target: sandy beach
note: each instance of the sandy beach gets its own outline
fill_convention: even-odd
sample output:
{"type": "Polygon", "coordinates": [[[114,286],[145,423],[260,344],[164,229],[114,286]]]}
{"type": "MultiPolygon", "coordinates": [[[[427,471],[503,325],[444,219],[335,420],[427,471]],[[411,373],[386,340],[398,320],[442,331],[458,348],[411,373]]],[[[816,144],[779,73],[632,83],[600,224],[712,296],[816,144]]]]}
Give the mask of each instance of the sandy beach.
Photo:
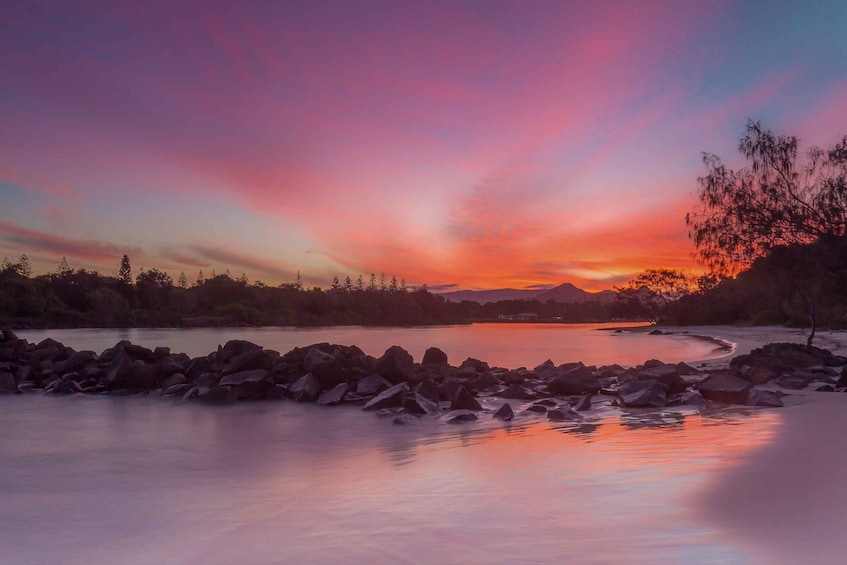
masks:
{"type": "MultiPolygon", "coordinates": [[[[829,564],[842,562],[847,550],[847,492],[843,487],[843,474],[847,461],[847,394],[792,390],[784,409],[776,409],[781,421],[778,431],[770,442],[749,452],[736,463],[719,472],[715,479],[699,494],[697,502],[720,529],[741,546],[750,547],[756,563],[779,564],[829,564]]],[[[703,363],[707,368],[726,367],[731,358],[771,342],[805,342],[808,331],[779,327],[720,327],[660,328],[668,332],[710,336],[736,343],[732,353],[703,363]]],[[[813,345],[847,356],[847,331],[819,331],[813,345]]]]}

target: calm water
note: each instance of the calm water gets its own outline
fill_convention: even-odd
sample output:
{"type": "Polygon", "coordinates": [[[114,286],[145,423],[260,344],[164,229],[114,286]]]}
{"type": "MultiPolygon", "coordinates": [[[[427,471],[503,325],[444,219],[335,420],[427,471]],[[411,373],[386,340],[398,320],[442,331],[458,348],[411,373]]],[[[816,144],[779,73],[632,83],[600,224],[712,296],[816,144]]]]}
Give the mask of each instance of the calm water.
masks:
{"type": "Polygon", "coordinates": [[[50,397],[34,394],[0,399],[0,563],[181,563],[226,564],[294,563],[571,563],[582,564],[761,563],[755,544],[740,542],[696,502],[713,489],[718,471],[733,467],[770,440],[780,425],[778,412],[730,413],[709,418],[694,414],[656,415],[659,427],[644,426],[641,413],[575,427],[525,417],[507,425],[484,416],[479,423],[455,426],[433,421],[402,427],[355,408],[324,408],[287,402],[250,404],[223,408],[171,403],[157,397],[50,397]]]}
{"type": "Polygon", "coordinates": [[[508,368],[533,367],[549,358],[558,364],[575,361],[598,365],[616,363],[623,365],[635,365],[652,358],[668,362],[695,361],[724,355],[726,351],[717,351],[714,343],[683,336],[651,336],[644,333],[615,333],[601,328],[611,328],[613,324],[475,324],[473,325],[401,328],[332,327],[308,329],[284,327],[260,328],[138,329],[117,330],[113,329],[40,330],[18,331],[20,336],[34,342],[51,337],[78,350],[88,349],[100,352],[123,338],[148,347],[169,346],[173,352],[184,352],[192,356],[205,355],[230,339],[245,339],[284,353],[294,348],[321,342],[360,346],[366,353],[379,357],[390,346],[399,345],[407,349],[419,362],[428,346],[437,346],[447,353],[451,363],[458,364],[469,356],[484,360],[490,364],[508,368]]]}

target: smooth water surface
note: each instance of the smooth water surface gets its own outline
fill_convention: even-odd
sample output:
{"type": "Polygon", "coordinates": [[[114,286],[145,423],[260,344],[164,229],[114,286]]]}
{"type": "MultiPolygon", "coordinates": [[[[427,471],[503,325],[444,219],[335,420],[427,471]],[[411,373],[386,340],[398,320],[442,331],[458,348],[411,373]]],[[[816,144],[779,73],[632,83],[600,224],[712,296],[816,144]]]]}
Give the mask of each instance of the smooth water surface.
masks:
{"type": "Polygon", "coordinates": [[[244,339],[284,353],[294,348],[322,342],[359,346],[368,354],[378,357],[390,346],[398,345],[408,350],[420,362],[427,347],[436,346],[446,352],[451,363],[458,364],[468,357],[482,359],[490,364],[507,368],[534,367],[549,358],[558,364],[575,361],[598,365],[617,363],[625,366],[638,364],[650,359],[659,359],[666,362],[697,361],[726,354],[715,343],[682,335],[653,336],[643,332],[616,332],[609,330],[617,324],[487,324],[396,328],[347,326],[315,328],[269,327],[262,328],[112,329],[30,330],[16,332],[19,336],[34,342],[51,337],[77,350],[88,349],[101,352],[123,338],[147,347],[168,346],[174,352],[184,352],[191,356],[205,355],[230,339],[244,339]]]}
{"type": "Polygon", "coordinates": [[[535,417],[522,417],[507,425],[483,415],[479,423],[452,425],[432,420],[404,427],[354,408],[325,408],[288,402],[243,404],[224,408],[170,403],[160,397],[50,397],[35,394],[0,398],[0,524],[0,563],[36,563],[223,563],[574,563],[578,564],[753,563],[756,547],[738,545],[716,522],[707,520],[695,502],[714,475],[771,440],[781,421],[777,412],[730,413],[711,417],[689,414],[655,419],[665,425],[646,428],[639,415],[580,425],[556,425],[535,417]]]}

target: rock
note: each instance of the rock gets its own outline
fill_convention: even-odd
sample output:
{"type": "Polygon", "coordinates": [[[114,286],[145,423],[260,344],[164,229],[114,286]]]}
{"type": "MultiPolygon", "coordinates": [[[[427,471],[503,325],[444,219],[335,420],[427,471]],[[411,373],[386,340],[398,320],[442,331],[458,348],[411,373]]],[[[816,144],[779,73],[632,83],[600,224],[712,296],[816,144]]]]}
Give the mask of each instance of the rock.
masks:
{"type": "Polygon", "coordinates": [[[842,369],[840,376],[835,385],[837,388],[847,387],[847,364],[842,369]]]}
{"type": "Polygon", "coordinates": [[[591,398],[592,400],[592,394],[587,394],[580,397],[576,402],[573,407],[577,411],[586,411],[591,409],[592,405],[591,398]]]}
{"type": "Polygon", "coordinates": [[[226,375],[243,371],[257,369],[265,369],[269,367],[262,348],[256,348],[238,354],[228,359],[223,365],[221,371],[222,375],[226,375]]]}
{"type": "Polygon", "coordinates": [[[477,373],[482,373],[490,370],[489,363],[474,358],[468,357],[459,367],[459,369],[469,369],[477,373]]]}
{"type": "Polygon", "coordinates": [[[636,380],[624,383],[619,388],[618,393],[622,404],[627,407],[663,407],[667,405],[667,395],[665,387],[657,381],[653,380],[636,380]]]}
{"type": "Polygon", "coordinates": [[[307,373],[292,384],[289,388],[289,393],[293,399],[299,402],[312,402],[317,399],[322,387],[320,383],[311,373],[307,373]]]}
{"type": "Polygon", "coordinates": [[[451,403],[450,410],[464,410],[481,411],[482,407],[479,403],[464,386],[460,386],[457,391],[451,403]]]}
{"type": "Polygon", "coordinates": [[[176,373],[182,373],[185,369],[184,364],[171,357],[165,357],[157,361],[154,366],[158,375],[162,378],[166,378],[176,373]]]}
{"type": "Polygon", "coordinates": [[[63,361],[56,362],[53,366],[53,371],[58,374],[78,371],[90,364],[96,363],[98,360],[98,354],[93,351],[84,350],[72,354],[72,355],[63,361]]]}
{"type": "Polygon", "coordinates": [[[647,334],[650,335],[665,335],[663,331],[656,329],[654,329],[647,334]]]}
{"type": "Polygon", "coordinates": [[[531,396],[529,392],[522,386],[518,384],[512,384],[507,386],[500,395],[504,398],[511,399],[516,399],[521,400],[529,398],[531,396]]]}
{"type": "Polygon", "coordinates": [[[171,385],[167,387],[163,386],[162,389],[164,396],[171,396],[182,395],[195,387],[190,383],[185,382],[183,383],[178,383],[171,385]]]}
{"type": "Polygon", "coordinates": [[[547,411],[547,418],[554,421],[578,421],[583,419],[583,416],[568,406],[561,406],[547,411]]]}
{"type": "Polygon", "coordinates": [[[555,400],[548,398],[537,401],[535,404],[544,406],[549,408],[550,407],[554,407],[558,406],[558,404],[555,400]]]}
{"type": "Polygon", "coordinates": [[[701,406],[709,404],[709,401],[702,396],[699,392],[695,391],[686,391],[680,395],[679,401],[681,405],[688,405],[701,406]]]}
{"type": "Polygon", "coordinates": [[[126,377],[125,386],[128,390],[136,392],[149,390],[154,388],[158,388],[157,373],[154,366],[146,363],[141,360],[136,360],[130,365],[128,373],[126,377]]]}
{"type": "Polygon", "coordinates": [[[834,386],[829,384],[824,384],[826,385],[822,385],[815,389],[816,391],[823,392],[835,392],[835,389],[836,390],[834,386]]]}
{"type": "Polygon", "coordinates": [[[264,369],[257,369],[238,372],[223,377],[219,382],[219,386],[236,386],[248,383],[258,384],[270,380],[270,372],[264,369]]]}
{"type": "Polygon", "coordinates": [[[813,380],[811,376],[800,374],[792,374],[790,375],[784,375],[779,378],[777,382],[780,387],[789,389],[798,390],[805,388],[813,380]]]}
{"type": "Polygon", "coordinates": [[[436,347],[429,347],[425,352],[421,364],[448,364],[448,359],[447,354],[440,349],[436,347]]]}
{"type": "Polygon", "coordinates": [[[106,374],[106,380],[114,386],[120,386],[127,377],[129,373],[132,361],[128,355],[121,349],[112,359],[106,374]]]}
{"type": "Polygon", "coordinates": [[[526,411],[544,414],[547,412],[547,407],[543,405],[539,404],[533,404],[526,409],[526,411]]]}
{"type": "Polygon", "coordinates": [[[289,394],[288,388],[284,385],[278,384],[274,384],[266,390],[264,398],[268,400],[284,400],[289,394]]]}
{"type": "Polygon", "coordinates": [[[361,395],[369,396],[378,394],[391,386],[391,383],[379,374],[374,373],[359,380],[356,386],[356,392],[361,395]]]}
{"type": "Polygon", "coordinates": [[[514,414],[513,410],[511,406],[508,402],[504,402],[500,407],[493,415],[493,417],[505,421],[510,421],[514,418],[514,414]]]}
{"type": "Polygon", "coordinates": [[[229,387],[221,386],[210,389],[206,395],[202,397],[203,401],[209,404],[219,405],[228,404],[234,402],[235,398],[232,391],[229,387]]]}
{"type": "Polygon", "coordinates": [[[405,395],[409,391],[409,387],[407,383],[401,382],[383,391],[364,405],[363,410],[377,410],[385,408],[397,407],[401,406],[405,395]]]}
{"type": "Polygon", "coordinates": [[[478,420],[478,416],[472,411],[462,410],[456,410],[458,411],[453,411],[447,414],[446,419],[446,423],[461,423],[474,421],[478,420]]]}
{"type": "Polygon", "coordinates": [[[9,393],[16,393],[18,390],[17,383],[13,374],[9,372],[0,372],[0,394],[9,393]]]}
{"type": "Polygon", "coordinates": [[[163,391],[168,389],[176,385],[184,384],[188,382],[186,377],[180,373],[174,373],[169,377],[162,382],[161,387],[163,391]]]}
{"type": "Polygon", "coordinates": [[[427,414],[434,414],[438,412],[438,405],[431,400],[417,393],[412,396],[407,396],[402,403],[402,407],[407,413],[420,415],[427,414]]]}
{"type": "Polygon", "coordinates": [[[232,359],[239,355],[253,351],[262,350],[261,346],[245,340],[230,340],[219,350],[218,361],[224,366],[232,359]]]}
{"type": "Polygon", "coordinates": [[[751,388],[746,399],[746,404],[750,406],[773,407],[783,407],[784,405],[780,398],[773,392],[761,389],[751,388]]]}
{"type": "Polygon", "coordinates": [[[586,393],[595,394],[599,391],[602,386],[598,378],[593,375],[592,371],[588,368],[583,366],[575,368],[571,370],[557,373],[547,384],[547,392],[554,395],[578,395],[586,393]]]}
{"type": "Polygon", "coordinates": [[[329,388],[346,381],[346,377],[344,369],[338,359],[331,355],[315,347],[309,350],[304,359],[303,364],[304,368],[312,374],[321,384],[322,388],[329,388]]]}
{"type": "Polygon", "coordinates": [[[675,366],[662,364],[658,366],[655,365],[649,368],[646,368],[639,372],[638,377],[639,380],[654,380],[665,386],[668,392],[672,394],[684,392],[687,388],[687,384],[680,376],[675,366]]]}
{"type": "Polygon", "coordinates": [[[699,370],[691,366],[684,362],[680,362],[676,364],[675,363],[674,367],[679,375],[688,375],[699,374],[700,372],[699,370]]]}
{"type": "Polygon", "coordinates": [[[209,372],[210,373],[205,373],[198,376],[194,379],[193,384],[198,387],[205,388],[211,388],[218,385],[220,378],[216,374],[209,372]]]}
{"type": "Polygon", "coordinates": [[[717,373],[709,376],[698,384],[697,388],[703,397],[707,399],[715,402],[731,404],[746,404],[748,393],[752,387],[751,383],[727,373],[717,373]]]}
{"type": "Polygon", "coordinates": [[[403,413],[403,414],[396,415],[392,421],[393,425],[408,425],[417,423],[420,418],[410,413],[403,413]]]}
{"type": "Polygon", "coordinates": [[[413,357],[404,349],[398,346],[391,346],[377,361],[375,371],[386,379],[395,384],[407,381],[414,380],[415,374],[413,357]]]}
{"type": "Polygon", "coordinates": [[[421,381],[415,388],[415,392],[419,395],[436,404],[436,407],[440,399],[439,390],[438,386],[431,380],[427,378],[421,381]]]}
{"type": "Polygon", "coordinates": [[[345,394],[349,391],[349,385],[346,383],[341,383],[330,389],[322,391],[317,398],[317,405],[335,405],[342,402],[345,394]]]}
{"type": "Polygon", "coordinates": [[[474,379],[470,384],[470,388],[475,391],[479,391],[487,389],[493,388],[499,385],[499,381],[495,375],[490,371],[483,373],[474,379]]]}

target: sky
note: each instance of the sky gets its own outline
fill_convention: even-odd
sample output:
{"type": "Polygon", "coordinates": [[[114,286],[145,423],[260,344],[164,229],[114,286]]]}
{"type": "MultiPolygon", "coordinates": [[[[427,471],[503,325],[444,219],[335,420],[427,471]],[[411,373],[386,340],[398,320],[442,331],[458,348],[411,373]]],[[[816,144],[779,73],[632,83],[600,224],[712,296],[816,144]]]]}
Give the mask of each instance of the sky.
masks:
{"type": "Polygon", "coordinates": [[[780,133],[798,135],[803,143],[829,147],[847,132],[847,1],[604,1],[252,2],[11,0],[0,3],[0,257],[28,256],[37,274],[54,271],[64,256],[71,266],[115,274],[125,253],[135,268],[156,268],[194,280],[198,271],[239,274],[271,284],[293,281],[299,272],[305,285],[329,286],[332,277],[382,274],[436,290],[550,287],[567,281],[590,291],[613,288],[648,268],[698,269],[683,217],[694,207],[703,151],[714,152],[732,166],[744,165],[735,147],[749,117],[780,133]]]}

